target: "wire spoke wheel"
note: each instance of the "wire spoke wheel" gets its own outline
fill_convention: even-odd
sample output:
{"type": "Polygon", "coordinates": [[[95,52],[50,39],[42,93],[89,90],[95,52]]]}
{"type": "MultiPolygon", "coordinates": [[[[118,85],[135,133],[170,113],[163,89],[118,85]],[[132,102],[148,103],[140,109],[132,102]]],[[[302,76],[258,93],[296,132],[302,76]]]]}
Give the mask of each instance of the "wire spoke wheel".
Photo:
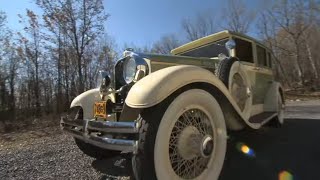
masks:
{"type": "Polygon", "coordinates": [[[197,177],[206,169],[211,155],[214,147],[213,138],[214,137],[213,128],[208,117],[204,112],[199,109],[189,109],[184,112],[178,119],[175,123],[170,136],[169,147],[169,156],[172,168],[177,175],[182,178],[187,179],[192,179],[197,177]]]}
{"type": "Polygon", "coordinates": [[[223,111],[215,97],[206,91],[201,89],[188,89],[181,93],[168,99],[153,107],[142,112],[140,117],[142,124],[139,137],[139,153],[133,157],[132,163],[134,175],[136,179],[157,179],[161,180],[176,179],[190,179],[217,180],[223,166],[227,142],[227,134],[223,111]]]}

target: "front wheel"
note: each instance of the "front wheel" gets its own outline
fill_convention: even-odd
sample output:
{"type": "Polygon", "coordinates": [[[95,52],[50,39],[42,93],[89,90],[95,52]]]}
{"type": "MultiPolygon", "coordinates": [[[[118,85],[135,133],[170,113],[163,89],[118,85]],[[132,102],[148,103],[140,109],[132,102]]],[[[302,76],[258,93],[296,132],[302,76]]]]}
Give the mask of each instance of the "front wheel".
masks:
{"type": "Polygon", "coordinates": [[[191,89],[182,93],[175,98],[170,98],[159,104],[142,112],[141,119],[143,124],[140,134],[139,151],[137,155],[133,157],[133,169],[136,179],[215,179],[217,180],[223,165],[226,149],[226,142],[227,138],[226,131],[226,127],[223,113],[219,104],[213,96],[204,90],[198,89],[191,89]]]}

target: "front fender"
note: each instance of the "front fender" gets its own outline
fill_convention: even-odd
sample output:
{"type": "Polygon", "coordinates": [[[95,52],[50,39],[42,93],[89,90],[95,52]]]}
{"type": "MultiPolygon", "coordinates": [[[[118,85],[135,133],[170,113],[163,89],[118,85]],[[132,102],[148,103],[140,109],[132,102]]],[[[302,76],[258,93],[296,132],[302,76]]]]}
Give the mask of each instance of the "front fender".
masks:
{"type": "Polygon", "coordinates": [[[136,108],[146,108],[154,106],[162,101],[174,92],[180,88],[192,83],[200,82],[201,83],[208,83],[216,87],[228,100],[243,120],[248,121],[250,114],[243,114],[229,92],[225,85],[221,82],[219,78],[215,76],[209,71],[202,68],[196,66],[186,65],[179,65],[166,68],[159,70],[143,78],[134,85],[129,92],[126,99],[126,103],[129,107],[136,108]]]}
{"type": "Polygon", "coordinates": [[[82,107],[83,111],[83,118],[86,119],[90,119],[94,118],[93,115],[93,110],[94,102],[102,100],[100,98],[99,90],[97,87],[96,89],[92,89],[84,92],[76,97],[71,103],[70,108],[77,106],[78,106],[82,107]]]}
{"type": "MultiPolygon", "coordinates": [[[[82,107],[83,111],[83,118],[86,119],[93,119],[94,117],[93,113],[94,103],[98,101],[101,101],[99,90],[99,88],[95,88],[97,89],[92,89],[84,92],[76,97],[72,102],[70,106],[70,108],[78,106],[82,107]]],[[[109,94],[106,98],[105,96],[105,100],[109,99],[113,102],[115,102],[115,98],[114,94],[109,94]]],[[[114,120],[115,117],[107,117],[111,120],[114,120]]]]}

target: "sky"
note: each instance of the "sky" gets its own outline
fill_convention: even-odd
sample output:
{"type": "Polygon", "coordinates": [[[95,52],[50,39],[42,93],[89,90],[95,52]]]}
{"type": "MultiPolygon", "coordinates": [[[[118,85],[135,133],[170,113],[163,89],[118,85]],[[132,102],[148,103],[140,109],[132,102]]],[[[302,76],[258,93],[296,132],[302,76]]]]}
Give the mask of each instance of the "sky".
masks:
{"type": "MultiPolygon", "coordinates": [[[[144,45],[150,46],[162,36],[167,34],[174,33],[182,38],[183,32],[181,26],[181,21],[185,18],[191,18],[202,12],[209,11],[221,11],[225,5],[223,0],[103,0],[105,8],[105,10],[110,16],[105,25],[106,31],[116,42],[121,48],[125,43],[129,44],[134,44],[141,47],[146,46],[144,45]]],[[[17,31],[22,31],[23,25],[19,24],[19,19],[17,14],[26,14],[26,8],[30,9],[41,14],[41,10],[34,4],[32,0],[0,0],[0,11],[5,11],[7,15],[8,27],[17,31]]],[[[249,8],[260,9],[258,1],[254,0],[245,0],[249,8]]],[[[219,21],[224,19],[221,17],[215,17],[219,21]]]]}

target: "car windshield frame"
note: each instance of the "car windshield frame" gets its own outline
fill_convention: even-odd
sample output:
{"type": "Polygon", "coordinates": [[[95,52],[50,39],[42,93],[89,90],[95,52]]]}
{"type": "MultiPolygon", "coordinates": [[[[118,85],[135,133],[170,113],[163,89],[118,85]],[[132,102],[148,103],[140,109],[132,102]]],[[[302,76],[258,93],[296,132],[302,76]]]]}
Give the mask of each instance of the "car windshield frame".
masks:
{"type": "Polygon", "coordinates": [[[225,48],[225,43],[230,39],[227,37],[218,40],[193,49],[183,52],[179,54],[180,56],[197,57],[209,58],[218,57],[221,53],[225,55],[228,55],[228,51],[226,47],[225,48]],[[216,51],[213,51],[214,50],[216,51]]]}

